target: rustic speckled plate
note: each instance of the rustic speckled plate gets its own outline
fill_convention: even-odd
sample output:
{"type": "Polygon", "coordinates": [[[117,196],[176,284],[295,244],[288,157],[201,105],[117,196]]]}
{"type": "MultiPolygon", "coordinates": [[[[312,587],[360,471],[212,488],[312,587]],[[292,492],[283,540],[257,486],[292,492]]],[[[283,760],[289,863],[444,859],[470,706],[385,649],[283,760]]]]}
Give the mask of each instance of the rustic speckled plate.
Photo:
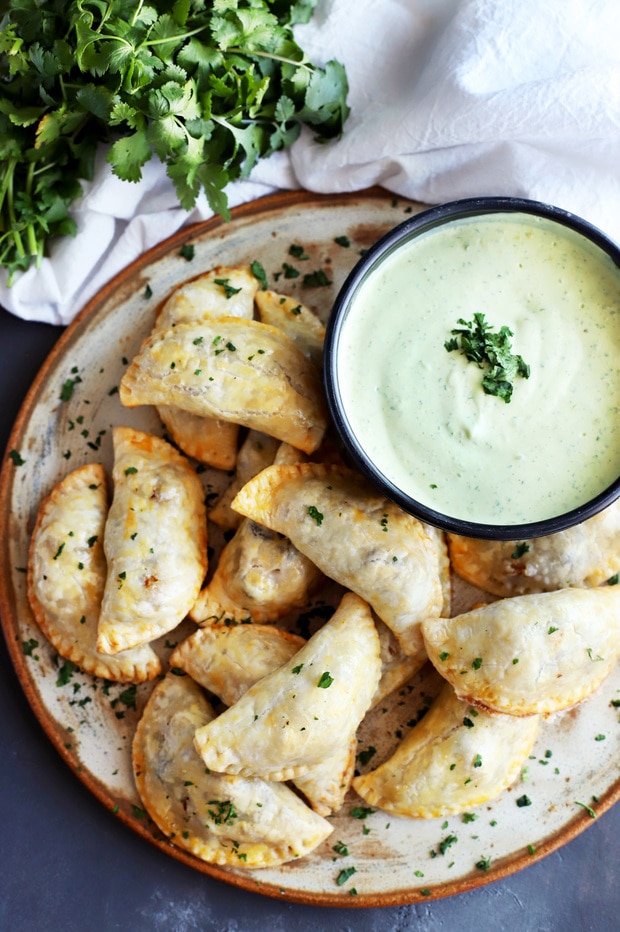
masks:
{"type": "MultiPolygon", "coordinates": [[[[250,871],[213,867],[178,849],[160,835],[143,811],[131,777],[130,744],[136,722],[152,686],[130,688],[97,680],[72,669],[55,655],[37,628],[27,603],[25,571],[28,543],[39,501],[67,471],[92,460],[111,466],[111,427],[122,423],[159,433],[163,432],[152,409],[123,410],[116,390],[127,363],[151,328],[158,303],[178,283],[216,265],[259,260],[267,272],[270,288],[296,295],[326,317],[338,288],[364,248],[420,207],[377,190],[357,194],[326,197],[297,192],[273,196],[236,209],[229,224],[216,219],[182,231],[143,256],[115,278],[86,307],[61,338],[29,392],[8,443],[25,461],[19,467],[8,456],[0,479],[0,606],[7,643],[20,681],[43,728],[63,758],[96,797],[132,829],[180,861],[231,884],[290,901],[339,906],[373,906],[412,903],[463,892],[523,868],[571,839],[619,797],[620,715],[611,701],[620,696],[619,667],[587,703],[544,721],[538,743],[517,784],[492,803],[478,808],[473,819],[406,820],[375,811],[360,819],[350,813],[361,801],[353,794],[334,818],[334,834],[310,856],[278,868],[250,871]],[[304,288],[304,276],[321,270],[330,284],[304,288]],[[304,259],[288,252],[292,243],[304,246],[304,259]],[[74,385],[69,401],[59,399],[65,383],[74,385]],[[339,856],[332,847],[343,841],[349,855],[339,856]],[[525,795],[531,804],[517,807],[516,800],[525,795]],[[341,884],[344,868],[356,868],[341,884]]],[[[359,735],[360,770],[374,767],[387,755],[441,685],[436,674],[428,668],[367,718],[359,735]]],[[[482,597],[479,592],[455,580],[455,607],[463,608],[482,597]]],[[[186,624],[156,645],[162,656],[193,627],[186,624]]],[[[203,475],[207,491],[217,491],[227,478],[210,471],[203,475]]],[[[320,619],[322,606],[309,605],[304,620],[320,619]]]]}

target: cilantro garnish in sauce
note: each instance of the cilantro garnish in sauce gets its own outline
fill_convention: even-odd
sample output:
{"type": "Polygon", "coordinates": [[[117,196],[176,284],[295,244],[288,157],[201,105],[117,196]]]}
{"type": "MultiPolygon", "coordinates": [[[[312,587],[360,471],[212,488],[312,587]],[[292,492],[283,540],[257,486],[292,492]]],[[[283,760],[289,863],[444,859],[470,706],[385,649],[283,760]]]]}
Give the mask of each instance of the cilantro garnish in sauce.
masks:
{"type": "Polygon", "coordinates": [[[444,342],[444,347],[449,352],[457,350],[469,361],[474,363],[485,372],[482,379],[482,387],[485,393],[496,396],[509,403],[512,397],[514,380],[518,377],[529,378],[530,368],[521,355],[512,353],[511,338],[514,334],[506,325],[502,326],[498,332],[494,332],[493,326],[486,321],[484,313],[476,312],[473,316],[473,323],[460,318],[456,322],[462,326],[451,329],[452,338],[444,342]]]}

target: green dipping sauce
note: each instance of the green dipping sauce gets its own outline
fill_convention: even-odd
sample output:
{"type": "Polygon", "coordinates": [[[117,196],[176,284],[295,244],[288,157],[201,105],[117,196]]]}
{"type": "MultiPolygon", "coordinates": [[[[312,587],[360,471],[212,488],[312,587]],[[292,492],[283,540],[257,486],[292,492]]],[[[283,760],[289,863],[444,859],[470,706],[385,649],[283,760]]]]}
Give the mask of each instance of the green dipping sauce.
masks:
{"type": "Polygon", "coordinates": [[[620,270],[606,253],[575,230],[553,220],[524,213],[499,212],[449,221],[400,244],[382,258],[358,286],[343,321],[337,351],[338,378],[344,412],[362,448],[387,480],[423,505],[454,518],[489,524],[517,524],[541,521],[581,506],[613,484],[620,472],[620,270]],[[482,389],[483,370],[460,353],[444,348],[459,320],[472,321],[480,312],[496,333],[503,326],[510,328],[512,350],[529,365],[529,378],[516,376],[509,404],[482,389]]]}

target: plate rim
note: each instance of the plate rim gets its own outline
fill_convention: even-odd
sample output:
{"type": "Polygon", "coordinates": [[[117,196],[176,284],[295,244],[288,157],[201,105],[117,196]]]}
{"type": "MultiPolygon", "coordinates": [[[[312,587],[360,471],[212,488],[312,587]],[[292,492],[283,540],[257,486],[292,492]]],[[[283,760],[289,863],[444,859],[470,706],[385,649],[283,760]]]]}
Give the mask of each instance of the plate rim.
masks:
{"type": "MultiPolygon", "coordinates": [[[[18,439],[23,433],[45,381],[78,330],[86,323],[92,323],[106,304],[126,282],[153,263],[198,237],[216,235],[235,221],[254,217],[267,218],[269,214],[291,207],[333,207],[358,201],[392,200],[393,204],[411,201],[377,186],[360,191],[326,194],[297,189],[272,193],[232,208],[230,222],[218,216],[182,227],[131,261],[95,293],[62,332],[38,371],[21,404],[8,438],[0,474],[0,534],[3,542],[0,548],[0,621],[8,653],[20,685],[41,728],[67,766],[94,797],[129,829],[167,855],[195,870],[235,887],[287,902],[316,906],[351,908],[367,908],[408,905],[440,899],[468,892],[522,871],[567,844],[589,827],[594,820],[586,811],[578,813],[559,830],[539,844],[534,852],[505,857],[489,870],[430,887],[412,886],[404,890],[350,895],[346,892],[306,891],[260,881],[260,870],[245,873],[206,862],[176,846],[159,832],[155,834],[138,819],[119,808],[109,789],[68,749],[54,724],[54,719],[39,693],[19,644],[19,620],[13,604],[15,597],[8,545],[11,501],[15,470],[8,451],[19,447],[18,439]]],[[[597,803],[597,817],[609,810],[620,798],[620,775],[597,803]]]]}

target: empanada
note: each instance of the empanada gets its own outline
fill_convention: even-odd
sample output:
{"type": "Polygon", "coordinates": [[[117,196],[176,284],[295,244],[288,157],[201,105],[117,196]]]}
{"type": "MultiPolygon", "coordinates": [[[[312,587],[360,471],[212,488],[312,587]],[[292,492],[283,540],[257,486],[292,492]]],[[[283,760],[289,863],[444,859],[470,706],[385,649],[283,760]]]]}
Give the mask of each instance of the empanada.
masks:
{"type": "Polygon", "coordinates": [[[449,548],[453,568],[465,580],[495,595],[508,596],[547,591],[570,587],[592,587],[600,585],[620,571],[620,499],[598,514],[572,527],[551,535],[525,540],[506,542],[471,539],[449,534],[449,548]]]}
{"type": "Polygon", "coordinates": [[[287,335],[277,329],[253,320],[224,317],[209,321],[181,324],[162,332],[155,332],[147,339],[123,376],[120,386],[120,401],[129,408],[144,404],[166,404],[179,407],[199,415],[216,417],[265,432],[310,454],[320,445],[327,425],[327,414],[319,373],[287,335]]]}
{"type": "MultiPolygon", "coordinates": [[[[261,678],[274,671],[291,659],[306,644],[303,638],[268,625],[238,625],[230,627],[219,624],[212,627],[202,628],[192,634],[174,650],[170,658],[171,668],[184,670],[196,681],[228,705],[233,705],[261,678]]],[[[295,779],[294,783],[303,793],[314,810],[325,816],[341,808],[353,777],[355,762],[356,741],[354,736],[349,743],[338,748],[323,760],[314,764],[311,770],[295,779]]]]}
{"type": "Polygon", "coordinates": [[[254,300],[260,284],[247,265],[238,266],[218,266],[201,275],[187,281],[176,288],[166,300],[156,320],[155,327],[161,332],[179,324],[228,316],[250,319],[254,316],[254,300]]]}
{"type": "Polygon", "coordinates": [[[553,712],[572,706],[590,695],[615,666],[620,648],[620,588],[607,586],[593,589],[565,589],[550,593],[530,594],[501,600],[457,616],[424,621],[422,627],[428,656],[440,674],[451,683],[459,697],[476,706],[517,716],[553,712]]]}
{"type": "Polygon", "coordinates": [[[161,668],[160,660],[148,644],[110,656],[99,653],[96,648],[97,628],[107,571],[103,547],[104,529],[108,511],[108,500],[105,471],[100,464],[89,464],[76,469],[58,483],[40,505],[30,544],[28,566],[28,598],[38,625],[59,654],[74,663],[84,672],[110,680],[125,682],[140,682],[157,676],[161,668]]]}
{"type": "Polygon", "coordinates": [[[229,626],[218,624],[198,629],[176,647],[170,657],[170,666],[185,671],[198,683],[229,706],[238,701],[252,685],[290,660],[305,645],[305,640],[297,635],[283,631],[272,626],[245,624],[229,626]]]}
{"type": "Polygon", "coordinates": [[[299,348],[318,368],[322,368],[325,327],[313,311],[297,299],[267,290],[263,290],[256,293],[255,301],[258,311],[259,317],[262,322],[281,329],[291,337],[299,348]]]}
{"type": "Polygon", "coordinates": [[[307,463],[287,466],[275,465],[267,468],[242,488],[231,506],[244,515],[289,537],[292,543],[328,576],[368,601],[379,617],[393,630],[406,654],[416,654],[422,646],[420,623],[423,618],[439,616],[443,601],[439,573],[437,551],[420,522],[380,495],[360,474],[341,466],[307,463]]]}
{"type": "Polygon", "coordinates": [[[194,733],[213,719],[214,713],[199,687],[189,676],[180,677],[170,673],[156,687],[146,705],[133,741],[133,764],[137,789],[147,811],[160,830],[176,844],[206,862],[242,868],[257,868],[277,865],[306,855],[319,845],[334,829],[328,822],[308,807],[287,786],[258,779],[223,775],[207,771],[193,745],[194,733]]]}
{"type": "Polygon", "coordinates": [[[260,431],[249,430],[237,454],[235,473],[229,485],[224,490],[216,502],[209,510],[209,519],[225,530],[237,529],[243,520],[242,516],[230,509],[230,504],[241,487],[264,468],[274,462],[278,450],[281,445],[278,440],[260,431]]]}
{"type": "Polygon", "coordinates": [[[364,715],[370,706],[381,672],[379,641],[369,606],[353,593],[347,593],[332,617],[290,661],[252,686],[239,701],[208,725],[197,730],[195,738],[196,747],[207,767],[218,772],[252,775],[278,781],[296,778],[351,742],[364,715]]]}
{"type": "Polygon", "coordinates": [[[189,611],[200,589],[207,567],[206,542],[207,528],[202,486],[195,472],[184,456],[162,439],[127,427],[116,427],[113,432],[114,454],[114,494],[105,529],[104,548],[108,565],[108,573],[99,622],[98,650],[111,654],[153,640],[176,627],[189,611]]]}
{"type": "MultiPolygon", "coordinates": [[[[248,266],[230,267],[220,266],[179,286],[166,301],[157,318],[154,330],[161,331],[185,322],[192,322],[224,316],[231,316],[252,319],[254,312],[254,297],[258,288],[258,282],[248,266]]],[[[229,470],[233,468],[236,459],[239,428],[237,424],[213,418],[207,418],[166,405],[159,405],[157,410],[172,440],[188,455],[215,468],[229,470]]]]}
{"type": "Polygon", "coordinates": [[[201,591],[190,612],[191,618],[199,624],[221,616],[240,622],[249,619],[257,623],[275,621],[294,608],[306,604],[312,589],[323,576],[311,560],[298,551],[287,538],[246,518],[222,551],[215,571],[207,586],[201,591]]]}
{"type": "Polygon", "coordinates": [[[468,709],[468,705],[457,698],[451,686],[446,683],[426,715],[407,735],[390,758],[373,771],[353,779],[353,788],[367,803],[397,815],[412,818],[435,818],[464,812],[496,797],[516,779],[534,744],[539,730],[539,716],[517,717],[468,709]]]}

